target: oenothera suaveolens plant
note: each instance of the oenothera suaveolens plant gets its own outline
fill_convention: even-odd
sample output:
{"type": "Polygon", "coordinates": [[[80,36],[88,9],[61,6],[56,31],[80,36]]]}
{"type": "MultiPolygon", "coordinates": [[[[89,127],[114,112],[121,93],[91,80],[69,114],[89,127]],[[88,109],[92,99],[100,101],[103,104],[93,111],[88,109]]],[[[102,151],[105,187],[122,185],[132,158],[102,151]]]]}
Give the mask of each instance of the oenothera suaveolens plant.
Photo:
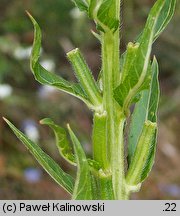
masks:
{"type": "Polygon", "coordinates": [[[94,78],[82,54],[79,49],[75,49],[67,53],[67,57],[73,68],[77,79],[77,83],[72,83],[49,71],[42,67],[39,60],[41,45],[41,31],[39,25],[29,13],[28,14],[34,26],[35,32],[30,65],[36,80],[44,85],[49,85],[77,97],[85,103],[93,113],[92,149],[93,153],[92,158],[87,158],[85,153],[77,137],[68,125],[66,130],[55,124],[52,120],[48,118],[41,120],[41,123],[50,126],[56,135],[56,144],[60,154],[67,162],[77,167],[77,172],[76,179],[62,170],[59,165],[42,150],[37,144],[33,142],[15,127],[12,123],[7,120],[6,121],[15,134],[25,145],[35,157],[42,166],[56,182],[72,195],[72,199],[91,200],[99,199],[110,200],[115,200],[128,199],[131,193],[139,190],[143,181],[146,179],[154,163],[157,139],[157,110],[159,98],[158,69],[158,64],[155,57],[151,58],[152,45],[166,27],[173,15],[175,8],[176,0],[157,0],[149,13],[144,29],[134,42],[128,43],[126,51],[120,55],[120,41],[121,35],[120,26],[121,22],[120,17],[121,0],[73,0],[78,8],[86,13],[95,23],[97,28],[97,32],[93,32],[94,36],[101,42],[101,51],[102,65],[97,82],[94,78]],[[73,149],[68,138],[68,133],[73,145],[73,149]],[[125,144],[128,146],[126,154],[125,152],[125,144]],[[127,128],[128,121],[130,118],[130,124],[127,128]],[[125,140],[125,136],[128,137],[126,144],[125,140]],[[135,109],[130,109],[133,104],[135,109]],[[127,168],[125,165],[127,160],[127,168]]]}

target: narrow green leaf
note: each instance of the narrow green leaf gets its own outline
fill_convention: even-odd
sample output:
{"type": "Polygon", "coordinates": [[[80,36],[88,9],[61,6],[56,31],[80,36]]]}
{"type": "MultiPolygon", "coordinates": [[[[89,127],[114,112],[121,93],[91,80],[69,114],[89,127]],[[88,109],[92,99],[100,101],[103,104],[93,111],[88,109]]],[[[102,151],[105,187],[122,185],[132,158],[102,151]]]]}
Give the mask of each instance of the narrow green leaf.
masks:
{"type": "Polygon", "coordinates": [[[48,126],[51,127],[55,134],[56,138],[56,145],[58,149],[61,156],[72,165],[76,165],[75,158],[73,152],[73,151],[68,140],[67,134],[65,129],[57,125],[49,118],[46,118],[42,120],[41,119],[40,123],[48,126]]]}
{"type": "Polygon", "coordinates": [[[102,101],[102,97],[100,93],[99,89],[90,70],[85,61],[79,49],[75,49],[67,53],[67,57],[71,63],[74,69],[76,76],[79,81],[82,88],[90,100],[93,105],[99,107],[102,101]]]}
{"type": "MultiPolygon", "coordinates": [[[[153,43],[157,39],[167,26],[172,18],[175,11],[176,5],[176,0],[165,0],[165,3],[162,9],[158,18],[154,34],[153,43]]],[[[135,41],[136,42],[140,43],[142,38],[142,33],[144,32],[142,32],[135,41]]],[[[122,55],[122,58],[126,53],[125,51],[122,55]]]]}
{"type": "Polygon", "coordinates": [[[32,72],[34,75],[36,80],[42,84],[53,86],[80,99],[86,103],[86,104],[90,105],[86,94],[83,91],[79,84],[75,83],[71,83],[67,81],[53,73],[48,71],[40,65],[39,61],[41,46],[41,32],[40,28],[38,24],[32,16],[27,12],[27,13],[31,20],[34,26],[34,40],[32,49],[31,58],[30,64],[32,72]]]}
{"type": "Polygon", "coordinates": [[[15,134],[19,140],[23,142],[23,143],[36,159],[39,163],[52,178],[62,187],[68,192],[71,194],[72,194],[74,186],[74,179],[68,174],[63,171],[56,162],[45,153],[37,144],[33,142],[26,136],[14,126],[11,122],[4,118],[4,119],[9,126],[15,134]]]}
{"type": "Polygon", "coordinates": [[[141,97],[140,100],[136,104],[132,115],[131,118],[129,133],[128,140],[128,161],[130,165],[130,163],[133,155],[137,145],[138,139],[140,135],[146,118],[146,114],[148,111],[149,94],[149,90],[145,90],[141,93],[141,97]]]}
{"type": "Polygon", "coordinates": [[[176,4],[176,0],[165,0],[165,3],[158,19],[155,32],[156,32],[154,36],[154,41],[155,41],[166,27],[169,23],[171,19],[172,18],[175,11],[176,4]]]}
{"type": "Polygon", "coordinates": [[[142,35],[141,40],[134,62],[129,70],[128,74],[123,82],[116,88],[114,92],[114,96],[116,100],[120,105],[123,109],[125,113],[127,113],[129,107],[132,102],[134,97],[144,88],[148,88],[148,84],[150,83],[150,77],[148,71],[150,57],[152,45],[156,28],[156,25],[161,11],[164,5],[164,0],[160,0],[155,3],[155,4],[150,12],[144,31],[142,35]]]}
{"type": "MultiPolygon", "coordinates": [[[[160,91],[159,87],[158,74],[159,69],[158,68],[158,64],[155,58],[154,59],[152,66],[153,76],[151,84],[151,90],[149,98],[149,105],[148,112],[145,118],[153,122],[157,122],[157,112],[159,101],[160,91]]],[[[151,150],[149,153],[148,159],[147,160],[144,166],[143,171],[141,177],[141,181],[143,181],[148,175],[151,170],[154,163],[155,157],[156,148],[157,142],[157,131],[156,129],[153,140],[151,144],[151,150]]]]}
{"type": "Polygon", "coordinates": [[[137,185],[141,183],[142,181],[142,177],[141,179],[142,174],[144,171],[144,163],[149,160],[149,155],[153,147],[152,144],[154,139],[154,135],[156,131],[157,125],[156,123],[152,123],[152,122],[148,120],[149,121],[145,121],[142,132],[139,138],[137,146],[128,170],[126,178],[126,181],[128,185],[137,185]]]}
{"type": "Polygon", "coordinates": [[[79,141],[69,126],[68,124],[68,128],[71,139],[73,143],[77,165],[77,175],[74,189],[72,198],[76,200],[92,200],[92,190],[91,179],[90,168],[85,154],[79,141]]]}
{"type": "MultiPolygon", "coordinates": [[[[144,122],[148,120],[152,122],[156,123],[157,119],[157,111],[159,100],[159,94],[160,94],[158,78],[158,64],[155,58],[154,57],[153,63],[151,67],[152,71],[152,78],[150,88],[149,90],[144,90],[142,93],[141,98],[137,104],[135,106],[131,119],[128,141],[128,161],[130,165],[132,163],[132,159],[137,146],[138,140],[143,129],[144,122]]],[[[157,129],[154,134],[154,136],[151,142],[151,148],[147,159],[144,163],[143,171],[141,175],[141,181],[142,181],[146,178],[150,171],[153,165],[154,161],[156,147],[157,139],[157,129]]]]}
{"type": "Polygon", "coordinates": [[[128,141],[128,159],[130,164],[130,162],[136,148],[139,136],[140,136],[145,120],[149,120],[153,122],[156,122],[157,116],[157,109],[159,101],[159,92],[158,73],[158,64],[155,58],[154,60],[151,68],[152,70],[152,78],[150,88],[149,90],[144,90],[141,95],[141,98],[138,103],[136,103],[131,119],[128,141]]]}
{"type": "MultiPolygon", "coordinates": [[[[154,43],[156,39],[157,39],[167,26],[172,18],[175,11],[176,4],[176,0],[166,0],[163,2],[165,2],[163,7],[158,18],[154,34],[154,38],[153,41],[154,43]]],[[[142,36],[142,32],[138,37],[136,41],[139,42],[141,42],[142,36]]]]}

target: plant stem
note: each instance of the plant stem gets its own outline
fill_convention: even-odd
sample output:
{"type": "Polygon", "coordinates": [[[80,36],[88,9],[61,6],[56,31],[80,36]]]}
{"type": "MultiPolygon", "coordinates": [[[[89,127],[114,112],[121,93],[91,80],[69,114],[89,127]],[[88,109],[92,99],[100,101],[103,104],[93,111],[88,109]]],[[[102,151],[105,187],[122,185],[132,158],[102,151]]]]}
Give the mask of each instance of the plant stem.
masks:
{"type": "Polygon", "coordinates": [[[119,37],[111,32],[107,32],[102,34],[102,55],[103,63],[102,61],[103,79],[103,107],[107,113],[106,134],[106,143],[108,155],[108,158],[110,162],[110,168],[112,172],[113,187],[115,194],[115,199],[124,199],[124,160],[123,131],[125,119],[121,112],[120,108],[116,103],[113,96],[113,91],[116,85],[117,78],[120,74],[119,67],[119,59],[115,57],[120,56],[117,53],[117,40],[119,40],[119,37]]]}
{"type": "MultiPolygon", "coordinates": [[[[119,31],[119,27],[116,32],[108,31],[102,33],[102,60],[103,82],[103,107],[107,114],[106,131],[106,142],[108,158],[112,175],[113,187],[115,199],[126,199],[124,186],[125,181],[124,170],[124,153],[123,132],[125,119],[122,113],[120,107],[116,103],[113,96],[113,91],[115,87],[119,84],[120,80],[120,62],[119,58],[120,54],[119,47],[120,42],[119,31]]],[[[119,13],[120,15],[120,0],[116,0],[116,11],[115,18],[120,20],[119,13]]]]}

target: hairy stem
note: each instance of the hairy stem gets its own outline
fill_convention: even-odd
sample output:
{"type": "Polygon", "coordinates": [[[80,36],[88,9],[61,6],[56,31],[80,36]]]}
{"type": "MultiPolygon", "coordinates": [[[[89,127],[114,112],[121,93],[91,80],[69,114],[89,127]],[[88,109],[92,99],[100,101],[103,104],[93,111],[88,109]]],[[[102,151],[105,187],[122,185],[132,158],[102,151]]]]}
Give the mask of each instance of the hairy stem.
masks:
{"type": "MultiPolygon", "coordinates": [[[[124,152],[123,135],[123,131],[125,119],[122,113],[120,107],[116,103],[113,96],[113,91],[115,87],[119,84],[120,80],[120,63],[119,58],[120,54],[119,47],[120,42],[119,31],[119,27],[116,32],[108,31],[102,33],[102,60],[103,82],[103,107],[107,114],[106,127],[106,140],[107,155],[110,165],[109,169],[111,170],[112,174],[113,187],[115,199],[125,199],[125,193],[124,184],[125,180],[124,173],[124,152]]],[[[116,11],[115,18],[120,21],[120,1],[118,0],[116,2],[116,11]]]]}

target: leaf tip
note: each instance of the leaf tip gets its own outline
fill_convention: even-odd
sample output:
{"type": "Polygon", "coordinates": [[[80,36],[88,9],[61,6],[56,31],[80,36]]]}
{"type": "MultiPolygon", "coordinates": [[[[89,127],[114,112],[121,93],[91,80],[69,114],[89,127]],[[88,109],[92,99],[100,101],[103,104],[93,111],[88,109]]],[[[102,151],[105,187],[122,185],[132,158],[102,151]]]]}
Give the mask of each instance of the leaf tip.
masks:
{"type": "Polygon", "coordinates": [[[2,117],[4,121],[6,121],[8,120],[4,117],[2,117]]]}
{"type": "Polygon", "coordinates": [[[30,18],[32,16],[28,10],[25,10],[25,12],[30,18]]]}
{"type": "MultiPolygon", "coordinates": [[[[68,122],[67,127],[68,131],[70,136],[72,140],[74,139],[75,135],[70,126],[68,122]]],[[[73,144],[74,146],[74,141],[73,144]]]]}
{"type": "Polygon", "coordinates": [[[43,119],[42,119],[38,122],[42,125],[48,125],[54,122],[49,118],[45,118],[43,119]]]}
{"type": "Polygon", "coordinates": [[[25,11],[28,16],[30,19],[34,26],[38,26],[38,24],[34,18],[30,13],[30,12],[26,10],[27,11],[25,11]]]}
{"type": "Polygon", "coordinates": [[[2,117],[5,122],[9,125],[10,125],[10,121],[4,117],[2,117]]]}

